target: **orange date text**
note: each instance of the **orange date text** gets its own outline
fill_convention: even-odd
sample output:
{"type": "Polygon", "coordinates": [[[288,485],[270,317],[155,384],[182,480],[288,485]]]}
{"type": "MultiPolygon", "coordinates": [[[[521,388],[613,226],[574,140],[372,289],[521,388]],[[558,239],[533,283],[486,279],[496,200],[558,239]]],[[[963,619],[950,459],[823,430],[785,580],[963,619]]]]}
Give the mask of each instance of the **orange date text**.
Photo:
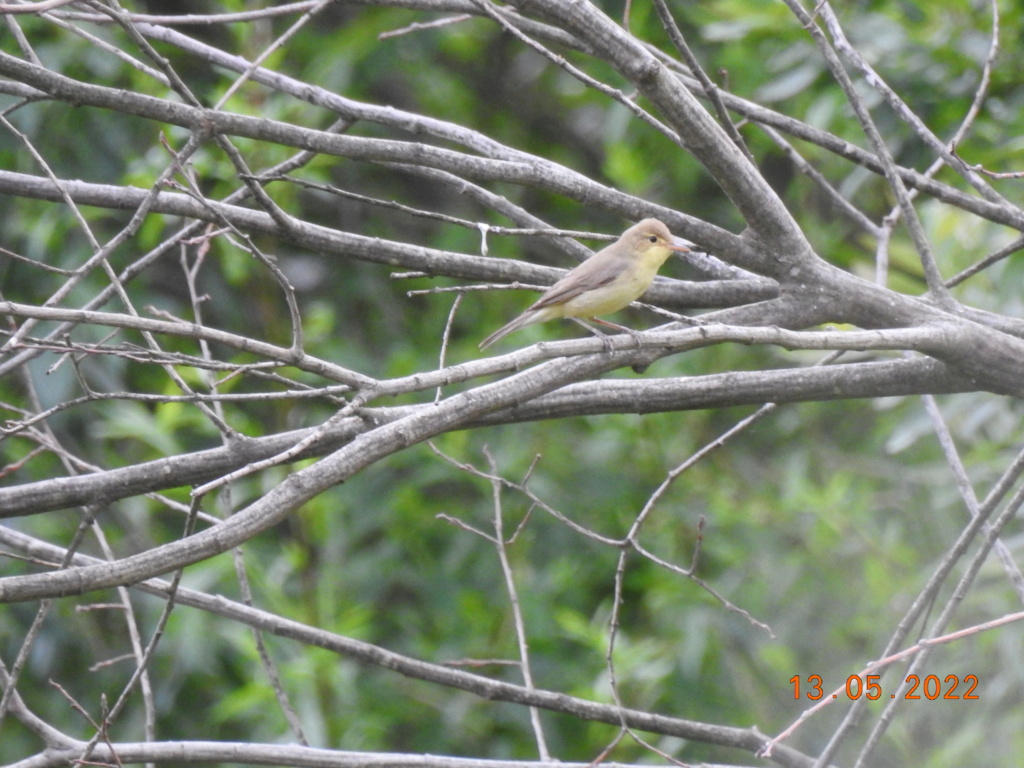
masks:
{"type": "MultiPolygon", "coordinates": [[[[974,675],[965,675],[962,680],[959,676],[950,674],[941,679],[934,674],[922,678],[917,675],[909,675],[904,681],[908,687],[899,692],[900,697],[907,700],[976,700],[980,698],[974,692],[978,684],[978,678],[974,675]]],[[[839,689],[830,696],[837,699],[844,691],[846,699],[855,700],[863,697],[869,700],[878,700],[886,697],[879,680],[881,675],[868,675],[852,675],[847,678],[844,689],[839,689]]],[[[798,674],[788,680],[793,686],[794,699],[806,698],[815,701],[822,699],[828,695],[823,687],[823,681],[820,675],[810,675],[803,678],[798,674]]],[[[892,693],[886,698],[893,699],[897,698],[897,693],[892,693]]]]}

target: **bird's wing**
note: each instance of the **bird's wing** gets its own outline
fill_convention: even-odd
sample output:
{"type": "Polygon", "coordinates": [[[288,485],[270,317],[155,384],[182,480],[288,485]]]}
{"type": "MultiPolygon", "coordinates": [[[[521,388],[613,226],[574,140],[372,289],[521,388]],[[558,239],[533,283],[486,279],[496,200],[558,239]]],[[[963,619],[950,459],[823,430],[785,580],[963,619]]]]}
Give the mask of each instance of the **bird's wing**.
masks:
{"type": "Polygon", "coordinates": [[[594,290],[609,284],[622,274],[625,264],[623,260],[617,257],[603,258],[599,252],[581,264],[558,281],[529,308],[529,310],[541,309],[549,306],[563,304],[585,292],[594,290]]]}

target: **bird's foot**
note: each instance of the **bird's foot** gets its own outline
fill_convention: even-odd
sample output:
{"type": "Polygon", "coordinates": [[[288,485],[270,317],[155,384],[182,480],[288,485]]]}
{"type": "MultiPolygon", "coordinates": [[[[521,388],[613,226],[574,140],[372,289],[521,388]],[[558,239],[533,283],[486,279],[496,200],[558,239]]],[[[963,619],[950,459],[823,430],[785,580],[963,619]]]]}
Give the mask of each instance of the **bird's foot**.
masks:
{"type": "Polygon", "coordinates": [[[642,347],[642,338],[639,332],[627,327],[622,326],[623,330],[627,332],[632,338],[636,344],[636,348],[639,349],[642,347]]]}
{"type": "MultiPolygon", "coordinates": [[[[627,326],[622,325],[592,317],[592,321],[599,323],[604,326],[616,329],[630,335],[636,343],[637,350],[642,346],[642,342],[640,333],[627,326]]],[[[594,333],[604,336],[601,332],[591,326],[589,326],[594,333]]],[[[606,344],[606,350],[608,349],[606,344]]]]}

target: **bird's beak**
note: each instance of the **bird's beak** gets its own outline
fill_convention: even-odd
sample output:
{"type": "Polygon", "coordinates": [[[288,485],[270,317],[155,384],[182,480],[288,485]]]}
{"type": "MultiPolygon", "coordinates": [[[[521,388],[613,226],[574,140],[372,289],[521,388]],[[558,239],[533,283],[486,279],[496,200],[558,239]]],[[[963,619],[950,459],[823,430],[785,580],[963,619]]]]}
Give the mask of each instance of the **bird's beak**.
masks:
{"type": "Polygon", "coordinates": [[[669,249],[677,252],[690,252],[695,245],[696,244],[682,238],[674,237],[674,242],[667,246],[669,249]]]}

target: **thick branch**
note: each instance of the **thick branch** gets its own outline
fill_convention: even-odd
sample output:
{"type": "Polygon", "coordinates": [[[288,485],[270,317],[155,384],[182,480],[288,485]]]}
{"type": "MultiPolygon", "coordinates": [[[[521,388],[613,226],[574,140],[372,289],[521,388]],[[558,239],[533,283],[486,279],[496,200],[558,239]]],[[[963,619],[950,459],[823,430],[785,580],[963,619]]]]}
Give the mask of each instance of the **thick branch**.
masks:
{"type": "Polygon", "coordinates": [[[82,593],[117,586],[123,586],[204,560],[233,548],[282,521],[297,508],[317,495],[385,457],[443,432],[460,429],[472,420],[520,401],[538,396],[571,382],[594,376],[618,365],[617,360],[608,356],[587,356],[578,358],[556,360],[525,372],[451,397],[429,409],[419,411],[356,437],[342,448],[313,465],[290,475],[279,485],[257,501],[220,524],[194,535],[100,567],[63,570],[47,574],[0,578],[0,603],[24,601],[82,593]]]}
{"type": "MultiPolygon", "coordinates": [[[[494,142],[488,137],[459,125],[389,107],[366,104],[261,67],[252,71],[253,80],[314,104],[326,106],[345,116],[391,126],[416,134],[424,133],[460,143],[489,156],[510,159],[524,154],[494,142]]],[[[881,175],[884,170],[878,158],[860,147],[813,126],[725,91],[720,91],[720,96],[726,107],[746,119],[769,126],[808,142],[881,175]]],[[[897,172],[906,185],[989,220],[1024,230],[1024,213],[1017,207],[972,196],[910,168],[898,167],[897,172]]],[[[201,57],[235,72],[246,71],[250,65],[243,57],[231,55],[166,27],[140,23],[138,29],[149,36],[177,46],[192,55],[201,57]]],[[[505,18],[534,36],[562,45],[592,53],[590,47],[562,30],[535,22],[509,11],[505,18]]],[[[400,5],[427,11],[444,11],[478,15],[481,9],[470,0],[453,0],[448,8],[440,8],[432,0],[410,1],[400,5]]],[[[676,76],[700,99],[704,96],[698,81],[677,72],[676,76]]],[[[369,4],[395,6],[391,0],[372,3],[360,0],[369,4]]],[[[106,16],[93,16],[97,23],[110,22],[106,16]]]]}
{"type": "MultiPolygon", "coordinates": [[[[655,103],[671,125],[677,130],[684,145],[708,170],[732,202],[736,205],[759,242],[770,249],[771,258],[756,267],[750,264],[741,265],[778,279],[783,272],[814,258],[813,251],[800,229],[783,204],[755,167],[677,76],[638,40],[596,8],[565,0],[550,0],[543,4],[542,13],[589,45],[596,56],[608,62],[655,103]]],[[[513,6],[538,8],[531,0],[513,0],[513,6]]]]}
{"type": "MultiPolygon", "coordinates": [[[[364,261],[424,272],[431,275],[492,282],[518,282],[549,285],[564,275],[564,270],[512,259],[462,254],[351,233],[297,220],[284,230],[268,214],[248,208],[212,201],[199,201],[187,195],[162,191],[151,204],[152,212],[217,223],[224,220],[247,232],[270,235],[314,251],[347,255],[364,261]]],[[[745,280],[702,282],[698,283],[659,278],[645,295],[645,300],[672,309],[713,308],[764,300],[776,294],[778,289],[768,280],[745,280]]],[[[66,192],[77,204],[133,211],[150,195],[149,191],[139,188],[96,184],[75,180],[60,180],[66,192]]],[[[0,193],[63,203],[62,193],[47,178],[0,170],[0,193]]],[[[642,215],[657,215],[655,205],[642,215]]]]}
{"type": "MultiPolygon", "coordinates": [[[[971,391],[971,383],[953,374],[946,366],[927,357],[907,360],[850,364],[802,369],[728,373],[674,379],[604,380],[574,383],[533,400],[472,419],[461,428],[480,428],[494,425],[585,415],[617,413],[660,413],[772,402],[783,403],[971,391]]],[[[158,460],[96,474],[59,478],[0,489],[0,517],[14,517],[96,503],[104,503],[176,487],[199,485],[260,460],[271,458],[311,435],[312,428],[235,441],[231,445],[158,460]]],[[[374,425],[389,423],[434,405],[367,409],[335,426],[296,460],[325,455],[347,444],[374,425]]]]}
{"type": "Polygon", "coordinates": [[[404,163],[440,169],[476,180],[503,181],[542,189],[637,219],[651,214],[661,217],[678,232],[718,253],[729,254],[749,264],[757,264],[756,253],[734,234],[696,218],[648,202],[595,182],[583,175],[538,157],[505,160],[474,156],[421,143],[348,136],[296,126],[267,119],[194,107],[176,102],[77,81],[0,52],[0,73],[28,84],[78,106],[94,106],[186,128],[204,135],[227,134],[356,160],[404,163]]]}

